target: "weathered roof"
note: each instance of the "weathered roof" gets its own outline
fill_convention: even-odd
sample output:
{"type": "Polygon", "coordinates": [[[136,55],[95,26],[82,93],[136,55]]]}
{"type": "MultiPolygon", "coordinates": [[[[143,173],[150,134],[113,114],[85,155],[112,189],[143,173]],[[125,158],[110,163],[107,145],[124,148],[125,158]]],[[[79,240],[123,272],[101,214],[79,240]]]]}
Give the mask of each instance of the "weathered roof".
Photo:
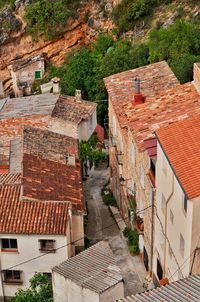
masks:
{"type": "Polygon", "coordinates": [[[42,55],[38,55],[36,56],[30,57],[26,59],[22,59],[14,60],[12,63],[12,67],[13,71],[16,71],[26,67],[38,61],[43,61],[44,63],[44,57],[42,55]]]}
{"type": "Polygon", "coordinates": [[[114,257],[108,243],[109,242],[101,241],[77,255],[65,261],[59,265],[53,268],[53,272],[60,274],[66,278],[71,280],[81,286],[89,289],[95,292],[100,293],[104,291],[118,283],[123,280],[120,271],[115,262],[114,257]]]}
{"type": "Polygon", "coordinates": [[[74,209],[78,211],[83,211],[83,192],[81,175],[80,166],[80,162],[76,159],[75,166],[69,165],[64,164],[33,155],[24,153],[23,156],[23,178],[22,182],[23,186],[23,200],[39,200],[43,201],[50,200],[64,201],[68,201],[72,203],[74,209]]]}
{"type": "Polygon", "coordinates": [[[74,122],[78,124],[83,120],[88,119],[96,109],[97,105],[95,103],[82,100],[83,101],[77,101],[75,97],[69,96],[60,96],[59,100],[58,100],[52,113],[52,117],[60,118],[69,121],[74,122]]]}
{"type": "Polygon", "coordinates": [[[28,126],[24,128],[23,135],[23,152],[27,154],[32,154],[30,155],[38,156],[42,158],[52,160],[60,163],[67,164],[67,155],[73,155],[77,159],[79,159],[78,146],[78,140],[61,134],[55,133],[51,131],[41,129],[33,127],[28,127],[28,126]]]}
{"type": "Polygon", "coordinates": [[[121,128],[127,128],[129,127],[140,150],[145,150],[144,141],[147,139],[155,137],[154,135],[154,131],[161,126],[169,124],[175,121],[185,119],[200,113],[200,96],[192,83],[180,85],[178,81],[165,61],[146,66],[116,74],[105,79],[106,88],[109,94],[109,99],[113,106],[121,128]],[[136,77],[140,77],[141,83],[141,91],[146,98],[145,102],[143,104],[133,105],[132,102],[135,91],[133,82],[136,77]]]}
{"type": "Polygon", "coordinates": [[[181,280],[171,283],[168,285],[160,287],[158,287],[155,289],[133,296],[127,297],[123,299],[118,300],[116,301],[123,302],[194,302],[198,302],[200,298],[200,275],[196,275],[194,276],[190,276],[181,280]]]}
{"type": "Polygon", "coordinates": [[[156,131],[156,135],[175,173],[175,174],[180,182],[183,189],[187,195],[190,200],[196,197],[200,196],[200,115],[187,120],[178,122],[166,127],[161,128],[156,131]]]}
{"type": "Polygon", "coordinates": [[[37,115],[51,115],[51,114],[59,96],[57,93],[57,95],[52,93],[45,93],[47,94],[33,95],[25,97],[11,98],[13,99],[7,98],[0,100],[0,120],[21,117],[37,115]]]}
{"type": "Polygon", "coordinates": [[[20,179],[20,174],[14,175],[9,174],[4,176],[0,175],[0,214],[0,233],[21,234],[39,234],[62,235],[66,235],[67,222],[69,202],[58,202],[48,201],[44,202],[36,201],[20,201],[21,188],[20,179]]]}

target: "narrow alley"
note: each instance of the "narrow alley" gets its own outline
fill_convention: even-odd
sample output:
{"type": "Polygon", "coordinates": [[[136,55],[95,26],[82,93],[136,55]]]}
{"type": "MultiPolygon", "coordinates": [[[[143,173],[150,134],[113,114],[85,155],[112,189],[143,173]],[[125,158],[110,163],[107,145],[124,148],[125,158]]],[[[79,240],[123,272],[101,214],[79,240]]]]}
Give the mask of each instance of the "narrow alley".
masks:
{"type": "Polygon", "coordinates": [[[85,227],[85,231],[87,238],[91,240],[89,244],[93,244],[101,240],[109,240],[110,245],[111,247],[117,263],[121,270],[124,281],[125,292],[125,296],[138,293],[144,291],[142,284],[146,275],[145,269],[138,256],[131,256],[128,250],[127,244],[125,239],[121,233],[107,206],[103,203],[101,195],[101,190],[104,185],[108,182],[109,178],[109,168],[102,167],[93,171],[88,179],[85,183],[85,194],[88,207],[88,220],[85,227]]]}

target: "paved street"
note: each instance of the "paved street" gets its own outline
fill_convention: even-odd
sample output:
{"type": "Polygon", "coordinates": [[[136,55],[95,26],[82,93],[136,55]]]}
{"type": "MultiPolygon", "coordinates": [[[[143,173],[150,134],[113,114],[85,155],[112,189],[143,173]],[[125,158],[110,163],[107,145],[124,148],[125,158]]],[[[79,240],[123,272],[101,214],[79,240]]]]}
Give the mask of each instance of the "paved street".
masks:
{"type": "Polygon", "coordinates": [[[85,183],[85,190],[86,198],[88,205],[88,222],[86,225],[86,235],[91,241],[91,245],[101,240],[109,240],[112,249],[117,263],[121,270],[124,281],[125,289],[125,295],[135,294],[144,291],[142,286],[143,280],[146,275],[146,272],[143,265],[141,263],[139,257],[135,256],[136,257],[131,256],[128,250],[126,243],[109,211],[107,206],[103,204],[101,196],[101,189],[107,182],[109,178],[109,169],[103,168],[94,171],[90,177],[85,183]]]}

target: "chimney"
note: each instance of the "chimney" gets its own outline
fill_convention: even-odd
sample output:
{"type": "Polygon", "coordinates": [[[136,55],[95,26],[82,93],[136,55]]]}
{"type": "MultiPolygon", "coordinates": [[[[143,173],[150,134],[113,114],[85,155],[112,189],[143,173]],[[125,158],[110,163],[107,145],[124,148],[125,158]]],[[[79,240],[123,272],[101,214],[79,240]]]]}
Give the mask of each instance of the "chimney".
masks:
{"type": "Polygon", "coordinates": [[[200,91],[200,63],[194,63],[193,68],[193,74],[194,84],[197,90],[200,91]]]}
{"type": "Polygon", "coordinates": [[[76,102],[80,102],[78,103],[82,102],[82,97],[81,90],[76,90],[75,92],[75,96],[76,102]]]}
{"type": "Polygon", "coordinates": [[[144,103],[145,99],[145,98],[141,92],[140,89],[140,79],[141,78],[137,77],[134,79],[135,85],[135,92],[133,102],[132,100],[133,105],[141,104],[144,103]]]}
{"type": "Polygon", "coordinates": [[[56,77],[55,77],[51,80],[53,83],[53,94],[59,94],[60,92],[60,78],[56,77]]]}

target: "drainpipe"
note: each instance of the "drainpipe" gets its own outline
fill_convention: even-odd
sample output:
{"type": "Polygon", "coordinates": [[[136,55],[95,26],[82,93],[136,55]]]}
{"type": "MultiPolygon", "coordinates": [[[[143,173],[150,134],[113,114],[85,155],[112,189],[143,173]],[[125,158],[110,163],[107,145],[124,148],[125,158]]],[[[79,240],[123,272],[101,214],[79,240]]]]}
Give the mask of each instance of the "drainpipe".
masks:
{"type": "Polygon", "coordinates": [[[151,231],[151,270],[150,275],[152,278],[153,268],[153,251],[154,235],[154,202],[155,190],[156,189],[152,188],[152,216],[151,231]]]}
{"type": "Polygon", "coordinates": [[[5,295],[3,283],[2,276],[2,272],[1,259],[0,260],[0,271],[1,277],[0,275],[1,281],[2,294],[3,298],[2,296],[3,300],[3,302],[7,301],[5,299],[5,295]]]}
{"type": "MultiPolygon", "coordinates": [[[[170,200],[174,192],[174,176],[173,174],[172,185],[172,191],[166,202],[165,211],[165,227],[164,232],[165,230],[165,234],[166,236],[167,224],[167,207],[170,200]]],[[[164,263],[163,274],[165,277],[166,269],[166,242],[167,240],[165,235],[164,255],[164,263]]]]}

